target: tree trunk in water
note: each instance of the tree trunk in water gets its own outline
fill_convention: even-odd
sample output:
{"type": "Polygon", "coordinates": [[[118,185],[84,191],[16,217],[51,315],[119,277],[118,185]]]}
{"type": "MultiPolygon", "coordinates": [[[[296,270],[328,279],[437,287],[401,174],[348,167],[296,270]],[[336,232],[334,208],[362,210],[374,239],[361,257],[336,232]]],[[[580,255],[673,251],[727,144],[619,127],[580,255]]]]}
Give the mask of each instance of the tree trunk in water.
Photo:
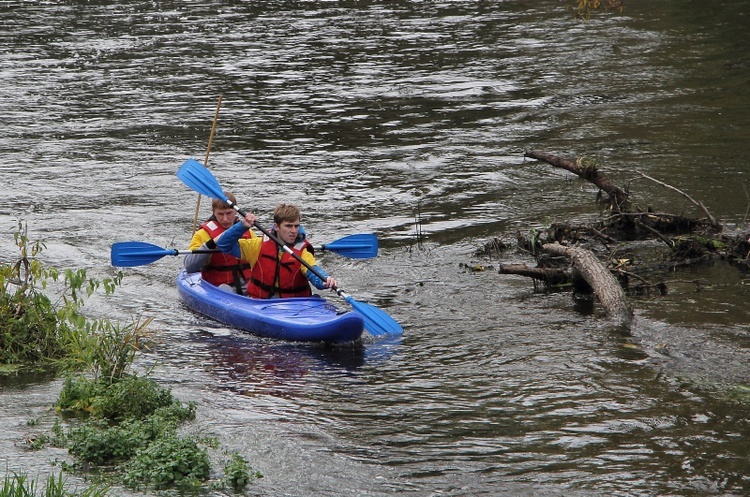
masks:
{"type": "Polygon", "coordinates": [[[577,247],[566,247],[555,243],[542,245],[544,250],[556,255],[564,255],[570,259],[574,270],[578,271],[586,282],[590,285],[598,299],[609,316],[614,319],[620,324],[629,327],[632,320],[632,312],[623,289],[614,277],[591,251],[577,247]]]}

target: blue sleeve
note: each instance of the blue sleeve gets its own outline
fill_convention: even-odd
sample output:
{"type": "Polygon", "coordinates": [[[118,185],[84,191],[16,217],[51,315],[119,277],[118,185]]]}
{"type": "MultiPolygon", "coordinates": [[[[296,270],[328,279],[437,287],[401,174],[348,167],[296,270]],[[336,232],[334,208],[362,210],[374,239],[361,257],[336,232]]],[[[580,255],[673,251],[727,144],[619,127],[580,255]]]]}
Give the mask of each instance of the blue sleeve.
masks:
{"type": "Polygon", "coordinates": [[[322,290],[326,288],[324,284],[326,279],[328,278],[328,274],[318,266],[311,266],[325,278],[321,279],[310,270],[306,271],[306,276],[309,282],[315,286],[316,288],[322,290]]]}
{"type": "Polygon", "coordinates": [[[217,242],[217,246],[221,252],[227,253],[241,259],[241,253],[239,245],[239,240],[247,230],[241,222],[236,223],[222,234],[217,242]]]}

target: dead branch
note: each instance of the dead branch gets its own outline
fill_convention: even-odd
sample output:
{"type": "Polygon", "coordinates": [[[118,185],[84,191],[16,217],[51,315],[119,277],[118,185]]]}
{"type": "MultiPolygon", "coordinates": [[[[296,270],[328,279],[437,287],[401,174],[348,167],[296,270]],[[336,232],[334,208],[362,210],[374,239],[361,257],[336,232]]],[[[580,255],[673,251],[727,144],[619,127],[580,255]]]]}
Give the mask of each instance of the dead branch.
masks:
{"type": "Polygon", "coordinates": [[[539,281],[543,281],[551,285],[560,284],[569,282],[569,278],[566,272],[558,268],[533,268],[523,264],[516,264],[512,265],[500,265],[498,271],[499,274],[513,274],[528,277],[539,281]]]}
{"type": "Polygon", "coordinates": [[[657,230],[649,226],[642,222],[639,218],[635,218],[635,223],[640,227],[651,233],[656,237],[665,243],[670,249],[674,249],[674,244],[672,240],[669,239],[664,236],[657,230]]]}
{"type": "Polygon", "coordinates": [[[710,226],[718,231],[722,230],[722,226],[711,214],[703,203],[695,200],[686,193],[671,185],[667,184],[645,174],[638,170],[635,171],[642,177],[656,183],[681,195],[704,212],[709,222],[710,226]]]}
{"type": "MultiPolygon", "coordinates": [[[[499,274],[514,274],[533,278],[535,290],[540,280],[548,287],[570,285],[575,293],[593,292],[609,316],[628,326],[632,320],[632,310],[626,298],[625,290],[636,292],[656,290],[663,295],[668,289],[665,282],[653,284],[632,272],[625,271],[620,264],[608,271],[609,262],[621,249],[618,244],[632,240],[658,239],[671,249],[668,254],[652,252],[657,247],[650,244],[646,255],[654,260],[648,264],[651,271],[673,271],[676,267],[693,265],[717,257],[721,257],[739,265],[746,265],[750,256],[750,229],[731,237],[723,233],[718,236],[708,234],[708,228],[722,232],[722,226],[703,204],[680,190],[640,172],[630,180],[647,179],[676,192],[701,209],[707,219],[695,219],[665,212],[656,212],[649,208],[645,210],[630,202],[629,187],[619,188],[594,166],[580,159],[573,161],[540,151],[526,151],[525,157],[542,161],[572,173],[598,187],[597,200],[608,194],[611,211],[598,222],[586,225],[574,225],[567,223],[554,223],[542,231],[532,230],[530,237],[518,233],[517,250],[525,252],[537,259],[537,268],[521,265],[501,265],[499,274]],[[629,288],[629,279],[637,279],[641,283],[634,288],[629,288]],[[597,255],[594,250],[602,245],[605,251],[597,255]]],[[[639,269],[645,269],[642,262],[639,269]]]]}
{"type": "Polygon", "coordinates": [[[546,162],[553,166],[564,169],[592,183],[609,196],[612,206],[615,211],[627,211],[629,208],[629,197],[627,193],[612,183],[607,176],[601,174],[595,166],[591,165],[583,165],[580,159],[574,162],[559,157],[548,153],[537,151],[527,151],[524,156],[546,162]]]}
{"type": "Polygon", "coordinates": [[[623,325],[629,326],[632,320],[632,312],[623,289],[613,276],[591,251],[578,247],[567,247],[554,243],[542,245],[544,250],[556,255],[565,255],[571,262],[574,270],[578,271],[591,288],[609,316],[613,318],[623,325]]]}

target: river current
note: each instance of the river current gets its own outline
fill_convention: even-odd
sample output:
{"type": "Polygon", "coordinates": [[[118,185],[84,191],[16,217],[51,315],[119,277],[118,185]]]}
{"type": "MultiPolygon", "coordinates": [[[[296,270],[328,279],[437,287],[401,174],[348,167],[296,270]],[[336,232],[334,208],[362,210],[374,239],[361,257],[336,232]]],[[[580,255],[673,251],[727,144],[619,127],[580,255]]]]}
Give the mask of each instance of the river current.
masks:
{"type": "MultiPolygon", "coordinates": [[[[636,168],[700,199],[729,229],[747,227],[750,108],[750,1],[626,1],[624,12],[596,13],[588,21],[578,20],[568,3],[554,0],[416,2],[402,1],[208,1],[46,2],[0,1],[0,154],[0,244],[3,263],[14,258],[12,233],[19,220],[27,222],[30,236],[46,242],[45,261],[58,267],[84,267],[97,278],[114,275],[109,259],[111,243],[133,239],[184,250],[190,240],[197,197],[174,174],[187,157],[204,161],[219,96],[223,96],[208,165],[225,190],[235,192],[239,204],[268,220],[276,203],[290,200],[302,206],[304,226],[316,245],[353,233],[376,232],[381,248],[376,260],[353,260],[325,252],[317,260],[349,293],[388,312],[404,326],[404,336],[336,348],[271,341],[247,335],[193,314],[180,303],[174,281],[182,260],[172,257],[128,270],[117,294],[89,302],[90,313],[123,321],[150,315],[160,344],[138,362],[183,400],[200,405],[191,431],[217,437],[226,449],[240,451],[263,476],[247,493],[268,496],[410,495],[725,496],[750,493],[748,407],[718,392],[717,384],[743,392],[748,381],[748,277],[741,269],[718,264],[676,273],[668,296],[633,300],[637,318],[631,336],[612,328],[596,306],[593,313],[581,312],[567,293],[539,294],[527,279],[465,269],[465,265],[534,262],[515,252],[501,261],[477,257],[474,252],[493,237],[507,238],[560,221],[596,219],[595,188],[549,166],[524,159],[525,150],[542,150],[570,158],[592,156],[606,173],[631,188],[638,200],[664,210],[700,217],[690,203],[652,183],[633,180],[636,168]]],[[[22,442],[29,432],[51,427],[60,380],[11,376],[0,381],[0,463],[7,471],[56,472],[53,462],[68,456],[52,448],[29,453],[22,442]]],[[[210,201],[202,199],[201,220],[209,215],[210,201]]]]}

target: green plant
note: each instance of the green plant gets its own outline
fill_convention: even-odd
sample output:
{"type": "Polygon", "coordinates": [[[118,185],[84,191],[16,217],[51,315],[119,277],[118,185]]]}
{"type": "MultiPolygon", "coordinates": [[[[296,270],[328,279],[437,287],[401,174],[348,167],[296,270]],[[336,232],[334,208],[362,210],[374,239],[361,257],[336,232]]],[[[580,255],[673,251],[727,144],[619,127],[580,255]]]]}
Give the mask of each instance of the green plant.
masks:
{"type": "Polygon", "coordinates": [[[181,420],[169,409],[162,409],[144,419],[136,419],[132,418],[115,425],[110,425],[108,421],[101,419],[93,419],[72,428],[67,436],[69,452],[84,461],[98,465],[112,465],[130,460],[138,452],[161,438],[174,436],[181,420]]]}
{"type": "MultiPolygon", "coordinates": [[[[70,492],[67,488],[67,483],[61,472],[57,477],[54,474],[49,476],[41,493],[45,497],[104,497],[109,494],[107,487],[96,485],[89,486],[82,490],[76,489],[70,492]]],[[[33,497],[37,495],[37,482],[34,480],[30,480],[26,474],[13,473],[12,475],[6,475],[0,487],[0,497],[33,497]]]]}
{"type": "MultiPolygon", "coordinates": [[[[173,397],[172,393],[147,377],[133,374],[131,368],[137,354],[150,346],[152,335],[147,329],[151,319],[138,319],[126,327],[104,319],[92,319],[83,315],[84,300],[102,287],[110,295],[121,282],[122,272],[101,282],[88,277],[85,270],[60,270],[42,264],[38,257],[45,247],[42,242],[30,242],[25,226],[20,222],[14,238],[19,251],[19,259],[11,265],[0,265],[0,366],[21,364],[41,366],[53,373],[68,371],[56,406],[59,413],[78,417],[67,432],[60,421],[56,422],[51,435],[29,437],[29,448],[37,449],[47,444],[67,448],[77,461],[59,463],[64,471],[93,472],[106,469],[108,478],[122,480],[134,488],[144,484],[159,489],[173,486],[198,488],[208,478],[210,470],[207,450],[216,448],[218,442],[178,437],[177,430],[180,424],[195,417],[195,403],[184,404],[173,397]]],[[[0,497],[36,496],[37,484],[21,474],[4,479],[0,497]]],[[[227,466],[226,482],[236,488],[242,488],[252,476],[244,459],[237,455],[227,466]]],[[[91,487],[75,494],[67,494],[62,476],[48,479],[43,495],[50,497],[66,497],[70,495],[97,496],[107,493],[99,487],[91,487]]],[[[29,420],[29,426],[34,426],[37,420],[29,420]]]]}
{"type": "Polygon", "coordinates": [[[230,459],[226,464],[224,470],[224,482],[236,492],[242,491],[253,478],[262,478],[262,474],[251,469],[248,463],[239,453],[233,453],[230,459]]]}
{"type": "Polygon", "coordinates": [[[162,387],[149,378],[134,376],[121,377],[120,380],[105,386],[92,401],[92,411],[97,417],[101,417],[116,421],[122,421],[129,418],[141,419],[154,413],[157,409],[169,406],[176,402],[169,389],[162,387]]]}
{"type": "Polygon", "coordinates": [[[156,489],[163,489],[171,486],[186,487],[195,487],[209,478],[210,465],[207,451],[199,446],[194,439],[182,438],[173,435],[160,438],[143,449],[139,450],[135,457],[128,463],[124,482],[131,487],[137,487],[142,483],[146,483],[156,489]]]}
{"type": "Polygon", "coordinates": [[[122,279],[121,271],[113,278],[108,278],[101,281],[88,277],[84,269],[62,271],[52,266],[45,266],[38,258],[46,246],[40,241],[32,242],[28,237],[25,223],[19,222],[17,231],[13,235],[19,254],[16,263],[0,265],[0,364],[52,365],[63,359],[68,359],[72,343],[86,342],[91,334],[108,326],[108,321],[87,319],[81,312],[85,298],[90,296],[102,286],[107,294],[111,294],[122,279]]]}
{"type": "Polygon", "coordinates": [[[160,386],[151,379],[134,375],[126,375],[111,383],[108,378],[90,379],[82,375],[67,376],[56,406],[59,411],[74,415],[78,414],[87,415],[108,420],[112,422],[119,422],[130,419],[142,419],[155,414],[162,418],[174,419],[178,422],[194,417],[195,407],[192,403],[185,406],[175,399],[170,390],[160,386]]]}
{"type": "Polygon", "coordinates": [[[79,332],[67,334],[65,342],[66,346],[66,356],[60,361],[61,367],[67,370],[84,370],[91,371],[95,377],[101,377],[113,382],[123,377],[139,352],[150,349],[153,339],[153,335],[147,328],[153,318],[147,318],[142,320],[136,320],[128,325],[123,325],[106,320],[90,320],[80,323],[79,332]]]}
{"type": "Polygon", "coordinates": [[[151,379],[131,375],[127,375],[112,383],[106,378],[89,379],[79,375],[66,378],[57,407],[62,411],[70,413],[81,413],[90,418],[73,427],[65,437],[70,453],[87,463],[102,466],[111,466],[129,461],[140,451],[165,437],[173,437],[180,423],[195,418],[195,403],[183,404],[173,397],[171,391],[160,386],[151,379]]]}
{"type": "Polygon", "coordinates": [[[69,442],[68,449],[71,454],[86,462],[99,466],[113,464],[126,461],[133,457],[138,449],[149,442],[153,435],[142,428],[139,422],[126,423],[120,426],[110,426],[103,420],[91,420],[70,430],[68,436],[69,442]]]}
{"type": "Polygon", "coordinates": [[[35,494],[36,486],[36,482],[28,479],[27,475],[23,474],[14,473],[11,475],[6,475],[3,481],[3,485],[0,489],[0,497],[21,497],[32,496],[35,494]]]}
{"type": "Polygon", "coordinates": [[[68,440],[64,429],[59,419],[57,419],[52,429],[53,436],[51,440],[51,445],[55,447],[62,448],[67,447],[68,440]]]}

